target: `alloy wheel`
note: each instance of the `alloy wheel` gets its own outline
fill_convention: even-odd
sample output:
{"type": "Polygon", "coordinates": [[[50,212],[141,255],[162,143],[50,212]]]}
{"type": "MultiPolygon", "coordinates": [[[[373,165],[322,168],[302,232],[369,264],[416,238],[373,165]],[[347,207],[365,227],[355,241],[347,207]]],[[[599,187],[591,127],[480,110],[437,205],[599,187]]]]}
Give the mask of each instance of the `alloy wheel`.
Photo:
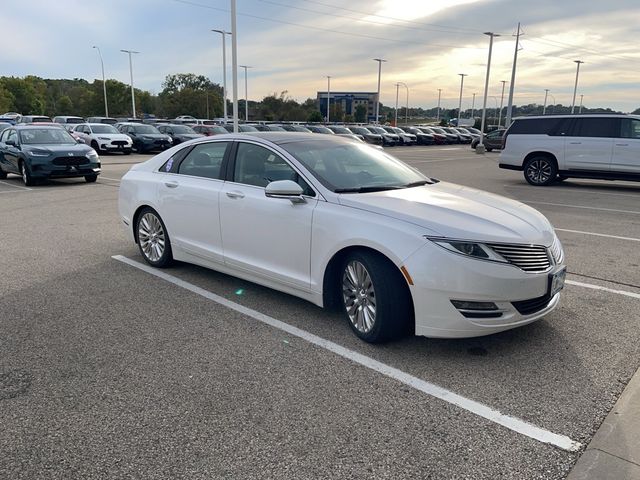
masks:
{"type": "Polygon", "coordinates": [[[141,217],[138,228],[138,237],[141,249],[146,258],[152,262],[156,262],[160,260],[164,253],[165,249],[165,233],[162,224],[157,216],[152,213],[148,212],[141,217]]]}
{"type": "Polygon", "coordinates": [[[359,332],[366,333],[370,332],[375,325],[376,317],[376,298],[373,283],[369,273],[363,264],[356,260],[352,260],[346,266],[342,278],[342,288],[344,305],[348,316],[352,324],[359,332]]]}
{"type": "Polygon", "coordinates": [[[549,181],[552,174],[552,167],[549,161],[545,159],[535,159],[527,166],[526,173],[527,177],[535,184],[543,184],[549,181]]]}

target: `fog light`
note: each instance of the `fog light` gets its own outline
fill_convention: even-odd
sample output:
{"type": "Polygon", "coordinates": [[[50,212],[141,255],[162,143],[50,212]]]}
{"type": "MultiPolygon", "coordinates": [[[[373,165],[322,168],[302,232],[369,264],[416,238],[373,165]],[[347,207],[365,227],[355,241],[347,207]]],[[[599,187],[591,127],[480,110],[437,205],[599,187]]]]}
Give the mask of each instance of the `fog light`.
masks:
{"type": "Polygon", "coordinates": [[[496,304],[492,302],[481,302],[467,301],[451,300],[451,302],[457,309],[468,310],[480,310],[484,311],[499,310],[496,304]]]}

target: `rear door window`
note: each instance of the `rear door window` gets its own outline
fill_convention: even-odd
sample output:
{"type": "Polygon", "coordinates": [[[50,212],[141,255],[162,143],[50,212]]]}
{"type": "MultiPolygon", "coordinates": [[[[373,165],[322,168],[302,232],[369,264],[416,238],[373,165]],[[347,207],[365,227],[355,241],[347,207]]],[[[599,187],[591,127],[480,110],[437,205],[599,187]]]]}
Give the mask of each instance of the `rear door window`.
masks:
{"type": "Polygon", "coordinates": [[[640,139],[640,120],[636,119],[621,119],[621,125],[620,138],[640,139]]]}
{"type": "Polygon", "coordinates": [[[619,119],[602,117],[593,117],[591,118],[577,118],[573,129],[572,136],[581,137],[612,138],[618,136],[619,129],[618,125],[619,119]]]}
{"type": "Polygon", "coordinates": [[[551,134],[559,126],[560,122],[565,119],[553,118],[544,119],[542,118],[533,118],[531,119],[521,119],[515,120],[509,130],[509,134],[526,134],[530,135],[539,134],[543,135],[546,134],[551,134]]]}
{"type": "Polygon", "coordinates": [[[226,151],[230,142],[211,142],[197,145],[192,149],[180,163],[177,174],[194,176],[212,179],[221,179],[221,169],[226,151]]]}

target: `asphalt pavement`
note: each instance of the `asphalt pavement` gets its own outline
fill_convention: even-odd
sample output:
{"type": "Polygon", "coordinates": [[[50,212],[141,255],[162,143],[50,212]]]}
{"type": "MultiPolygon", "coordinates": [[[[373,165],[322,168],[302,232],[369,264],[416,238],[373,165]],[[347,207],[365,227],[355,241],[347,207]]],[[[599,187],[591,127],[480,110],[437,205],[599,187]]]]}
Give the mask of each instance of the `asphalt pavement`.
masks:
{"type": "Polygon", "coordinates": [[[0,182],[1,249],[0,315],[0,478],[388,478],[559,479],[567,475],[589,444],[640,365],[640,256],[640,183],[570,180],[547,189],[528,186],[519,172],[498,170],[496,152],[477,156],[467,147],[398,147],[388,151],[433,177],[511,197],[537,208],[552,221],[565,247],[569,273],[560,308],[536,324],[490,336],[467,340],[438,340],[414,337],[382,345],[369,345],[357,340],[340,314],[324,311],[297,298],[192,265],[180,264],[164,271],[165,279],[111,257],[120,256],[143,265],[137,248],[125,239],[116,210],[118,181],[131,165],[150,156],[103,156],[103,173],[95,185],[68,179],[26,189],[15,175],[0,182]],[[579,451],[567,451],[508,428],[496,421],[434,396],[373,369],[375,362],[548,432],[565,436],[580,445],[579,451]],[[261,314],[303,331],[308,339],[264,323],[261,314]],[[343,357],[329,348],[333,344],[354,353],[343,357]],[[312,343],[310,335],[330,343],[312,343]]]}

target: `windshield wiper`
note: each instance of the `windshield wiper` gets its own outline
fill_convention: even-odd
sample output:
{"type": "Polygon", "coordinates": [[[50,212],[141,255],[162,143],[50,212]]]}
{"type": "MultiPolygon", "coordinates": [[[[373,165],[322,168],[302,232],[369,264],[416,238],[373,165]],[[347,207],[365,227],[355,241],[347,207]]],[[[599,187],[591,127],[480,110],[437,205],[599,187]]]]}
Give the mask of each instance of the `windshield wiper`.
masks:
{"type": "Polygon", "coordinates": [[[420,181],[412,182],[404,185],[405,188],[409,188],[414,187],[426,185],[436,183],[431,180],[422,180],[420,181]]]}
{"type": "Polygon", "coordinates": [[[333,190],[336,193],[361,193],[376,192],[380,191],[400,189],[405,188],[402,186],[392,186],[386,185],[388,186],[369,186],[349,188],[341,188],[333,190]]]}

